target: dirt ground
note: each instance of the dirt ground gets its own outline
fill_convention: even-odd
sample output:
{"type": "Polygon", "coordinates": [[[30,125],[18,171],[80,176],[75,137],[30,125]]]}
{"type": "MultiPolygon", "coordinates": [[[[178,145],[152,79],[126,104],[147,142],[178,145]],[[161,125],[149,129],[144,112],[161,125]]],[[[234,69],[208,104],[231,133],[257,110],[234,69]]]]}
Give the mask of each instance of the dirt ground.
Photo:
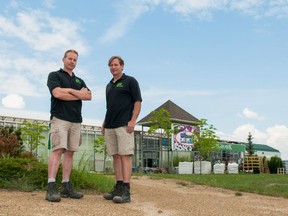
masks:
{"type": "Polygon", "coordinates": [[[205,186],[194,185],[189,183],[177,180],[160,180],[150,179],[148,175],[140,177],[133,177],[131,183],[131,203],[123,204],[115,204],[111,201],[104,200],[101,194],[85,194],[83,199],[78,200],[70,199],[63,199],[58,203],[52,203],[45,200],[45,192],[41,191],[33,192],[18,192],[14,191],[0,190],[0,215],[19,216],[44,216],[48,215],[71,216],[76,216],[80,215],[87,216],[97,215],[114,216],[153,216],[157,215],[162,216],[174,216],[198,215],[221,216],[230,215],[237,216],[250,215],[252,216],[275,215],[279,216],[284,215],[288,215],[288,199],[263,196],[247,193],[238,194],[234,191],[227,190],[205,186]]]}

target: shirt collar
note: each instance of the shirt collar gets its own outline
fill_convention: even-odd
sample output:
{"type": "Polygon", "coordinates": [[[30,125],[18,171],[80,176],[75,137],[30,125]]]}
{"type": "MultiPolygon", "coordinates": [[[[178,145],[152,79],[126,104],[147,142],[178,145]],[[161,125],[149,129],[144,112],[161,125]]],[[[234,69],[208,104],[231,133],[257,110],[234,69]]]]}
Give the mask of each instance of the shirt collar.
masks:
{"type": "Polygon", "coordinates": [[[120,81],[121,80],[125,79],[127,77],[124,72],[121,77],[115,82],[112,81],[114,80],[113,77],[110,81],[110,83],[116,83],[120,81]]]}

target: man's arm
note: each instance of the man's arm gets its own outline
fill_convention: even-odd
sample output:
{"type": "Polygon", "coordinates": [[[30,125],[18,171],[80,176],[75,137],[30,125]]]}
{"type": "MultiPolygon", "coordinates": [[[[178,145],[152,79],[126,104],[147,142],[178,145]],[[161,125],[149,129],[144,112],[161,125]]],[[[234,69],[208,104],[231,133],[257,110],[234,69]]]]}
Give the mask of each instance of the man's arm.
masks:
{"type": "Polygon", "coordinates": [[[52,95],[56,98],[62,100],[72,101],[75,100],[91,100],[92,96],[91,91],[90,91],[86,88],[82,88],[81,90],[77,90],[69,88],[63,88],[57,87],[52,90],[52,95]]]}
{"type": "Polygon", "coordinates": [[[134,130],[134,128],[136,124],[136,122],[141,110],[141,101],[136,101],[134,104],[133,114],[131,119],[128,123],[127,128],[128,133],[132,133],[134,130]]]}
{"type": "Polygon", "coordinates": [[[90,90],[87,89],[89,88],[84,88],[84,87],[80,90],[70,89],[69,93],[76,97],[77,98],[81,100],[91,100],[92,98],[92,94],[90,90]]]}

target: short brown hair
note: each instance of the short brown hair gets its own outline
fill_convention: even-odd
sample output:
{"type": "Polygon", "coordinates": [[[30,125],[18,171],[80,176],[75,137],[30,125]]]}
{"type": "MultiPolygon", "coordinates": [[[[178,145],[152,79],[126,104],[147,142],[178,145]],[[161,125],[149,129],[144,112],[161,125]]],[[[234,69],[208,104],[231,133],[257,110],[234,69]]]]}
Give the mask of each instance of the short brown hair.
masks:
{"type": "Polygon", "coordinates": [[[118,59],[121,66],[124,65],[124,59],[123,61],[122,57],[118,56],[113,56],[109,59],[108,64],[109,67],[111,63],[114,59],[118,59]]]}
{"type": "Polygon", "coordinates": [[[77,51],[73,49],[71,49],[67,50],[64,54],[64,58],[66,58],[67,54],[71,52],[76,54],[78,57],[78,52],[77,51]]]}

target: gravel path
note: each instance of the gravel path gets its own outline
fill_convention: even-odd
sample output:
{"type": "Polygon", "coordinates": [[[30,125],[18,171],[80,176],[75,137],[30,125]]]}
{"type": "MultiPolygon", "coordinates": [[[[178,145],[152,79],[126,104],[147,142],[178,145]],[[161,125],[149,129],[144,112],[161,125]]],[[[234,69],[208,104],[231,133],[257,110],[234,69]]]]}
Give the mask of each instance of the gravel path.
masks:
{"type": "Polygon", "coordinates": [[[194,185],[183,181],[162,179],[158,180],[149,179],[149,176],[132,177],[131,188],[132,192],[131,199],[131,203],[123,204],[115,204],[111,201],[104,200],[101,194],[85,194],[83,199],[79,200],[69,199],[63,199],[58,203],[51,203],[44,200],[45,192],[18,192],[14,191],[0,190],[0,215],[19,216],[44,216],[48,215],[71,216],[76,216],[80,215],[87,216],[97,215],[114,216],[153,216],[157,215],[162,216],[181,216],[191,215],[216,216],[238,216],[242,215],[252,216],[275,215],[280,216],[288,215],[288,199],[263,196],[247,193],[236,194],[236,192],[213,187],[194,185]]]}

